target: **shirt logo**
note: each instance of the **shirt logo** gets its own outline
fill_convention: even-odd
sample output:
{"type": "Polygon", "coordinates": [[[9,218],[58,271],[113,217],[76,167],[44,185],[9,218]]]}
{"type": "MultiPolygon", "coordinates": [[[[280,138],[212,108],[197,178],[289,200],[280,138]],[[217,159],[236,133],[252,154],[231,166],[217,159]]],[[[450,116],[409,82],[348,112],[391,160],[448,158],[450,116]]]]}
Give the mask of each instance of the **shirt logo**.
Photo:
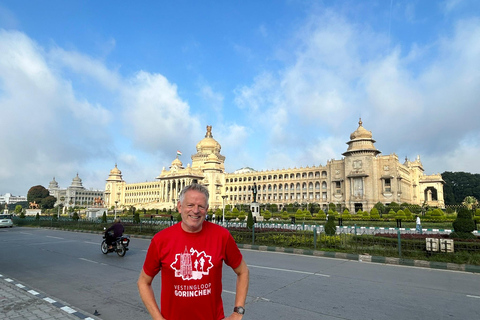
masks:
{"type": "Polygon", "coordinates": [[[184,280],[196,280],[201,279],[204,275],[208,275],[210,270],[213,266],[212,261],[212,257],[206,254],[204,251],[200,252],[192,248],[188,251],[186,246],[185,251],[181,253],[175,255],[175,260],[170,266],[175,272],[175,277],[180,277],[184,280]]]}

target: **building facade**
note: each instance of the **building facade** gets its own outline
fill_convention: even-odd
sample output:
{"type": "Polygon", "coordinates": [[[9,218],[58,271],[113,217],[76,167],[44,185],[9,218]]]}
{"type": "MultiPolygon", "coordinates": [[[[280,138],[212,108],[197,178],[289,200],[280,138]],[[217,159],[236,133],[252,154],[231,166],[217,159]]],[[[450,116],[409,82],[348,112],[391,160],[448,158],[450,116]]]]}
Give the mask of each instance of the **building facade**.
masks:
{"type": "Polygon", "coordinates": [[[15,196],[10,193],[6,193],[5,195],[0,195],[0,204],[14,204],[20,202],[26,202],[27,200],[26,196],[15,196]]]}
{"type": "Polygon", "coordinates": [[[49,183],[48,189],[51,195],[57,198],[55,205],[63,204],[65,208],[73,207],[78,206],[93,206],[96,198],[104,199],[104,190],[98,190],[86,189],[83,185],[82,181],[77,173],[76,177],[73,178],[70,186],[66,188],[60,188],[55,178],[49,183]]]}
{"type": "Polygon", "coordinates": [[[253,185],[257,188],[256,200],[261,204],[276,204],[280,209],[291,202],[305,205],[314,203],[326,210],[331,203],[352,211],[369,210],[378,202],[388,204],[393,202],[444,208],[443,189],[444,182],[440,174],[426,175],[419,157],[412,161],[407,159],[401,164],[396,154],[384,155],[375,147],[371,131],[366,130],[360,120],[357,128],[350,136],[347,149],[341,160],[330,160],[323,166],[275,170],[259,171],[246,167],[231,173],[225,173],[225,157],[220,153],[221,145],[213,138],[211,126],[207,126],[207,134],[196,146],[197,153],[191,156],[192,164],[185,167],[177,156],[166,171],[165,166],[153,182],[127,183],[123,180],[121,172],[115,164],[106,181],[105,200],[107,207],[130,207],[153,209],[170,209],[175,207],[179,192],[185,186],[194,182],[205,185],[210,193],[210,208],[221,208],[225,205],[248,205],[253,202],[253,185]]]}

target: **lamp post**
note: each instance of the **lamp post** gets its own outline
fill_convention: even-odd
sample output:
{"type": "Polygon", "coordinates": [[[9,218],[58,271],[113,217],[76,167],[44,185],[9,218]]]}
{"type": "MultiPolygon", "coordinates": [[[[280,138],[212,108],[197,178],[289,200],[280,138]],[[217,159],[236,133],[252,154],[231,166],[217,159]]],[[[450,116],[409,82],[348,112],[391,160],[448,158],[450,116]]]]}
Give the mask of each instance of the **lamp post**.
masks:
{"type": "Polygon", "coordinates": [[[225,202],[224,204],[226,197],[227,199],[227,195],[222,195],[223,212],[222,222],[224,223],[225,221],[225,202]]]}
{"type": "Polygon", "coordinates": [[[116,212],[118,200],[115,201],[114,215],[114,219],[116,219],[116,212]]]}

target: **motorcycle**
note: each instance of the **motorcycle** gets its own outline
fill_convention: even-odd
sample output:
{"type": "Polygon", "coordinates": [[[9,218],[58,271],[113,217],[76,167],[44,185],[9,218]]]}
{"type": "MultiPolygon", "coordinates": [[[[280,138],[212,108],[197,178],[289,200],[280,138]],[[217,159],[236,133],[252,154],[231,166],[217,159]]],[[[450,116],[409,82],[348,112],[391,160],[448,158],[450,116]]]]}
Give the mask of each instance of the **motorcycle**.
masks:
{"type": "Polygon", "coordinates": [[[129,249],[128,246],[130,241],[130,237],[127,235],[122,235],[121,237],[117,237],[117,238],[112,244],[112,248],[109,249],[106,240],[106,234],[103,235],[103,240],[101,244],[101,250],[103,254],[106,254],[110,252],[116,252],[118,256],[123,257],[129,249]]]}

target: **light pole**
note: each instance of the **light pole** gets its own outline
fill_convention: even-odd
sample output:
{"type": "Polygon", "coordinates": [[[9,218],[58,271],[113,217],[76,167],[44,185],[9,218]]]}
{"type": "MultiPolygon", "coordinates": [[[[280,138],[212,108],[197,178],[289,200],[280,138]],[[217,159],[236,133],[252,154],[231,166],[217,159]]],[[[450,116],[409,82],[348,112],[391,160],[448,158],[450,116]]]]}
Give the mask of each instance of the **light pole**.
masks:
{"type": "Polygon", "coordinates": [[[225,200],[227,197],[227,195],[222,195],[223,212],[222,222],[224,223],[225,221],[225,203],[224,205],[225,200]]]}
{"type": "Polygon", "coordinates": [[[115,201],[114,215],[114,219],[116,219],[116,212],[118,200],[115,201]]]}

